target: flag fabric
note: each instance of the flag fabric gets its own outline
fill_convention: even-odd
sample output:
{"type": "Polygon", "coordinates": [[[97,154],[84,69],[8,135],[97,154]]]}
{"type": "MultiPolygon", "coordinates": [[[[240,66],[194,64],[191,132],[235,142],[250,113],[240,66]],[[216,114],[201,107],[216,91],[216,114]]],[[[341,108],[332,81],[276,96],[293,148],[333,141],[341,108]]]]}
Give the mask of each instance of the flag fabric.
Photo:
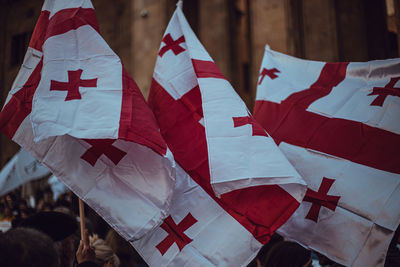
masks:
{"type": "Polygon", "coordinates": [[[307,182],[308,188],[301,206],[283,227],[279,228],[279,233],[327,256],[336,262],[349,266],[383,266],[387,249],[393,234],[400,222],[400,82],[400,59],[377,60],[363,63],[349,62],[331,63],[303,60],[272,51],[267,46],[261,67],[254,113],[255,118],[273,137],[285,155],[307,182]]]}
{"type": "Polygon", "coordinates": [[[26,182],[33,180],[38,179],[50,174],[50,171],[38,161],[34,158],[25,150],[21,149],[18,153],[15,154],[3,168],[0,173],[0,196],[4,195],[26,182]]]}
{"type": "Polygon", "coordinates": [[[49,184],[53,193],[53,200],[56,201],[60,195],[61,195],[67,192],[67,188],[56,176],[52,175],[48,180],[48,184],[49,184]]]}
{"type": "Polygon", "coordinates": [[[100,35],[94,10],[90,1],[82,0],[69,1],[57,0],[46,0],[31,39],[23,64],[10,92],[0,115],[0,128],[2,132],[31,153],[76,194],[90,206],[127,240],[135,240],[151,229],[159,225],[167,215],[175,182],[175,171],[173,158],[161,135],[155,118],[134,81],[125,70],[119,58],[110,48],[100,35]]]}
{"type": "Polygon", "coordinates": [[[267,242],[276,229],[284,223],[297,208],[305,192],[304,182],[280,151],[269,136],[252,117],[244,103],[218,69],[191,29],[178,4],[165,32],[158,55],[149,96],[149,103],[159,123],[161,132],[178,163],[177,182],[169,216],[165,219],[163,224],[133,244],[138,251],[151,266],[241,266],[249,263],[262,245],[267,242]]]}

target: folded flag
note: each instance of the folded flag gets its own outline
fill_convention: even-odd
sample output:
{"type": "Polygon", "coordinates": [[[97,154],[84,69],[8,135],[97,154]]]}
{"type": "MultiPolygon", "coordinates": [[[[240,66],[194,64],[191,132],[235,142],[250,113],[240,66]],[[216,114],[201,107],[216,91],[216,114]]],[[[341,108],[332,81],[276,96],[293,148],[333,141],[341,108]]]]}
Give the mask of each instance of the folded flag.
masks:
{"type": "Polygon", "coordinates": [[[245,266],[255,255],[260,247],[269,240],[274,231],[286,221],[297,208],[305,192],[304,182],[280,151],[264,129],[255,121],[243,102],[218,69],[191,29],[179,6],[172,17],[162,40],[154,72],[149,98],[149,102],[160,125],[161,132],[179,165],[177,172],[177,182],[169,216],[165,219],[163,224],[133,244],[150,266],[245,266]]]}
{"type": "Polygon", "coordinates": [[[279,228],[279,233],[317,251],[346,266],[383,266],[387,249],[393,234],[400,222],[400,88],[400,59],[377,60],[363,63],[351,62],[330,63],[302,60],[273,51],[267,46],[261,68],[254,113],[255,118],[274,138],[285,155],[307,182],[308,188],[301,206],[283,227],[279,228]]]}
{"type": "Polygon", "coordinates": [[[137,239],[149,230],[159,225],[168,212],[175,180],[174,161],[159,131],[156,120],[135,83],[124,69],[120,60],[100,36],[94,10],[90,1],[78,1],[46,0],[31,39],[23,64],[10,92],[0,116],[0,130],[28,151],[97,212],[124,237],[129,240],[137,239]]]}
{"type": "Polygon", "coordinates": [[[0,196],[4,195],[21,185],[29,181],[41,178],[45,176],[50,174],[50,171],[26,151],[20,148],[20,151],[13,156],[10,160],[3,168],[0,173],[0,196]]]}

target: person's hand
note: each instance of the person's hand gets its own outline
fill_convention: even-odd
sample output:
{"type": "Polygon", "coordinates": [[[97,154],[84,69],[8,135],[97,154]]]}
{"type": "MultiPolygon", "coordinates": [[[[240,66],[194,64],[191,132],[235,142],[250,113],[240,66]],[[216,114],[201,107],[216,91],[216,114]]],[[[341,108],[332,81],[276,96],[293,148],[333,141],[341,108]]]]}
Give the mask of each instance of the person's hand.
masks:
{"type": "Polygon", "coordinates": [[[90,247],[89,240],[88,232],[89,231],[85,230],[83,240],[80,240],[80,243],[78,248],[76,254],[77,263],[80,264],[87,261],[94,262],[95,262],[96,258],[94,250],[90,247]]]}

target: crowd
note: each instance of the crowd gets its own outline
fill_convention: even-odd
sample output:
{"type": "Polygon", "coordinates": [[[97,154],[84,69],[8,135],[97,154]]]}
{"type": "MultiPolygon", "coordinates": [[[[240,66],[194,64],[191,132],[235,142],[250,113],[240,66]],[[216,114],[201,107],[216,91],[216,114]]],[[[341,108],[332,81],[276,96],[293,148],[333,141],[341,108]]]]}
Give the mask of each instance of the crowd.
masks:
{"type": "MultiPolygon", "coordinates": [[[[23,197],[21,187],[0,198],[0,260],[1,266],[8,267],[28,266],[71,267],[75,266],[82,267],[94,267],[98,266],[111,267],[118,267],[133,266],[142,267],[147,265],[131,245],[120,236],[99,216],[86,205],[85,210],[85,224],[87,229],[81,239],[79,227],[79,216],[78,199],[72,192],[68,191],[54,198],[53,192],[50,186],[44,186],[29,198],[23,197]]],[[[285,241],[281,236],[274,234],[271,239],[260,251],[248,267],[299,267],[322,266],[337,267],[342,266],[321,255],[304,248],[295,242],[285,241]]],[[[400,255],[398,246],[400,230],[397,230],[388,252],[385,267],[400,266],[400,255]]]]}
{"type": "Polygon", "coordinates": [[[68,191],[60,195],[54,200],[53,193],[49,185],[35,192],[33,199],[26,199],[22,197],[22,191],[20,187],[0,198],[0,236],[0,265],[6,267],[30,266],[69,267],[75,266],[84,267],[96,266],[115,267],[142,267],[147,265],[130,244],[121,237],[99,216],[89,207],[85,205],[85,225],[87,229],[82,242],[79,227],[79,215],[78,199],[72,192],[68,191]]]}

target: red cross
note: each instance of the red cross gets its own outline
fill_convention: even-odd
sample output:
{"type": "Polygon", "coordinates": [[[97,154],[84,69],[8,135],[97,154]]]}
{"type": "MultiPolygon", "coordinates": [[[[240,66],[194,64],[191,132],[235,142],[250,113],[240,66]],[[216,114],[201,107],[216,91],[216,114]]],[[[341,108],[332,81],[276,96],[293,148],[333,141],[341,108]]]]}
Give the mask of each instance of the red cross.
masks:
{"type": "Polygon", "coordinates": [[[280,73],[280,71],[279,70],[275,68],[269,69],[263,68],[263,69],[259,76],[261,76],[260,80],[258,84],[260,85],[261,84],[263,80],[266,75],[270,77],[272,79],[274,79],[278,77],[275,73],[280,73]]]}
{"type": "Polygon", "coordinates": [[[197,220],[189,212],[184,219],[177,225],[174,221],[170,215],[164,221],[160,228],[164,229],[168,234],[168,236],[156,246],[156,247],[163,256],[169,248],[175,243],[176,243],[180,251],[188,244],[193,241],[193,240],[188,237],[184,232],[185,231],[197,222],[197,220]]]}
{"type": "Polygon", "coordinates": [[[159,52],[159,56],[162,57],[166,51],[167,52],[168,50],[172,50],[175,55],[177,55],[186,50],[184,48],[180,46],[180,42],[181,43],[185,42],[185,38],[183,35],[176,40],[173,40],[170,34],[168,33],[169,34],[165,35],[162,41],[166,44],[162,47],[159,52]]]}
{"type": "Polygon", "coordinates": [[[393,77],[385,87],[374,87],[372,92],[367,95],[378,95],[370,105],[373,106],[382,106],[387,96],[390,95],[400,97],[400,88],[398,87],[394,87],[396,83],[400,80],[400,76],[398,77],[393,77]]]}
{"type": "Polygon", "coordinates": [[[81,157],[82,159],[86,161],[93,166],[94,166],[100,156],[104,154],[106,156],[107,156],[116,166],[119,162],[127,153],[123,151],[112,145],[116,140],[110,139],[82,139],[86,142],[93,146],[87,150],[81,157]]]}
{"type": "Polygon", "coordinates": [[[323,177],[323,179],[318,192],[312,190],[308,188],[304,197],[303,201],[309,202],[313,203],[308,213],[305,218],[317,222],[321,206],[323,206],[333,211],[335,211],[337,205],[340,198],[340,196],[333,196],[327,195],[328,192],[335,180],[323,177]]]}
{"type": "Polygon", "coordinates": [[[243,117],[233,117],[234,126],[235,128],[238,127],[249,124],[252,126],[252,136],[264,136],[268,137],[268,135],[265,130],[261,127],[259,123],[257,123],[251,115],[250,113],[249,116],[243,117]]]}
{"type": "Polygon", "coordinates": [[[97,87],[97,78],[93,79],[88,79],[84,80],[80,79],[81,75],[83,71],[82,69],[79,69],[75,71],[68,71],[68,82],[63,82],[52,80],[51,79],[50,91],[56,90],[59,91],[68,91],[65,101],[67,101],[75,99],[81,99],[81,95],[79,91],[79,87],[97,87]]]}

